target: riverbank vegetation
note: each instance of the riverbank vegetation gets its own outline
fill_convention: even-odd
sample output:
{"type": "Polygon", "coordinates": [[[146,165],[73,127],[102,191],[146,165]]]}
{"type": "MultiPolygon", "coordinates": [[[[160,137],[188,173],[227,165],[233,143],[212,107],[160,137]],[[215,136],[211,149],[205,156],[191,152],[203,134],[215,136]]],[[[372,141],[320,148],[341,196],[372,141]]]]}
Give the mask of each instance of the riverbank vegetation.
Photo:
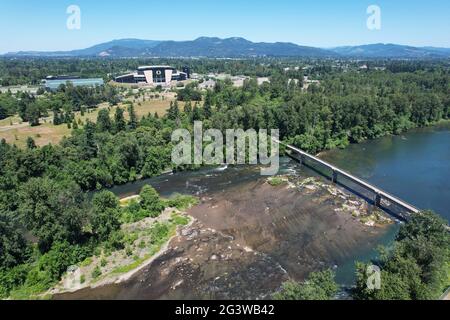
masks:
{"type": "Polygon", "coordinates": [[[21,194],[23,202],[19,208],[24,225],[37,240],[34,244],[26,241],[14,227],[14,221],[8,221],[2,215],[2,242],[0,278],[0,297],[18,299],[36,298],[58,282],[71,266],[70,274],[79,269],[71,267],[77,265],[83,270],[91,270],[80,274],[78,286],[93,282],[106,272],[116,275],[129,271],[157,253],[168,239],[173,236],[177,226],[186,225],[190,220],[180,212],[196,203],[196,198],[178,195],[168,200],[160,199],[156,191],[150,186],[144,186],[137,201],[121,208],[115,195],[108,191],[103,191],[95,194],[92,201],[88,201],[77,188],[58,191],[58,186],[47,179],[31,179],[21,194]],[[136,224],[124,223],[130,219],[136,224]],[[166,214],[159,218],[162,212],[166,214]],[[94,265],[95,260],[100,263],[94,265]],[[173,205],[172,209],[166,206],[173,205]]]}
{"type": "Polygon", "coordinates": [[[329,269],[317,272],[312,272],[307,279],[303,282],[288,281],[283,284],[281,290],[273,295],[274,300],[330,300],[334,299],[338,291],[338,286],[335,281],[335,273],[329,269]]]}
{"type": "MultiPolygon", "coordinates": [[[[410,128],[424,126],[450,117],[450,73],[447,62],[367,62],[368,68],[361,69],[358,62],[309,61],[258,59],[247,61],[188,61],[199,72],[207,71],[237,73],[247,73],[251,76],[270,76],[269,80],[259,85],[255,77],[245,80],[242,87],[237,87],[229,80],[217,80],[214,89],[202,90],[197,82],[179,91],[178,101],[170,102],[166,115],[150,113],[140,118],[136,116],[133,102],[128,102],[126,108],[115,108],[113,115],[107,111],[99,110],[95,121],[88,119],[82,122],[73,121],[73,112],[89,112],[89,107],[103,101],[113,106],[123,99],[115,87],[107,85],[91,89],[63,86],[57,93],[44,93],[38,98],[25,93],[5,93],[0,96],[0,113],[3,117],[15,114],[32,125],[39,125],[39,119],[49,111],[53,113],[53,123],[70,127],[71,133],[59,143],[38,147],[32,137],[28,138],[25,149],[1,140],[0,148],[0,297],[23,297],[42,291],[59,280],[68,267],[91,256],[101,242],[115,248],[121,245],[120,225],[150,217],[168,203],[153,203],[148,207],[145,198],[127,207],[124,214],[116,197],[105,191],[98,193],[91,202],[85,192],[99,190],[160,174],[167,169],[184,170],[195,166],[175,167],[171,161],[171,133],[178,128],[192,129],[194,121],[203,121],[203,129],[216,128],[223,131],[230,128],[255,129],[280,129],[280,138],[310,152],[340,147],[389,134],[397,134],[410,128]],[[313,84],[305,82],[305,76],[319,81],[313,84]],[[286,71],[288,67],[301,66],[286,71]]],[[[82,76],[101,76],[107,80],[110,70],[134,69],[142,60],[61,60],[43,59],[16,61],[0,59],[0,70],[3,84],[35,83],[46,75],[63,73],[82,76]]],[[[186,60],[170,61],[177,66],[186,60]]],[[[148,199],[155,199],[155,195],[149,192],[148,199]]],[[[416,249],[407,245],[404,250],[416,249]]]]}
{"type": "MultiPolygon", "coordinates": [[[[394,243],[391,248],[380,248],[379,260],[368,263],[356,262],[356,282],[355,287],[351,289],[351,298],[359,300],[438,300],[450,284],[450,271],[449,267],[450,255],[450,235],[446,227],[446,222],[437,215],[431,212],[423,212],[416,215],[401,227],[394,243]],[[378,267],[380,271],[379,280],[374,267],[378,267]]],[[[273,298],[279,300],[325,300],[334,299],[338,290],[338,286],[335,281],[333,271],[327,270],[319,272],[312,272],[304,282],[288,281],[283,284],[281,290],[274,294],[273,298]]]]}
{"type": "Polygon", "coordinates": [[[376,283],[368,277],[373,277],[373,273],[367,271],[370,264],[357,263],[357,277],[356,286],[353,291],[354,299],[375,300],[421,300],[438,299],[450,285],[450,271],[449,267],[450,255],[450,235],[446,227],[446,221],[431,212],[424,212],[413,216],[409,222],[402,226],[391,248],[381,248],[379,260],[372,262],[381,269],[380,288],[369,288],[367,283],[376,283]]]}
{"type": "Polygon", "coordinates": [[[271,177],[267,179],[267,183],[268,183],[272,186],[280,186],[284,184],[287,184],[289,180],[288,179],[283,177],[275,176],[276,177],[271,177]]]}
{"type": "Polygon", "coordinates": [[[139,219],[132,223],[123,223],[119,231],[122,238],[120,245],[116,244],[106,243],[102,246],[98,247],[93,256],[87,258],[76,266],[72,267],[67,273],[63,275],[63,279],[49,292],[52,294],[77,290],[91,286],[98,286],[128,279],[130,275],[135,273],[137,269],[148,264],[159,254],[163,252],[163,248],[167,246],[169,241],[176,233],[178,227],[187,225],[191,219],[175,208],[166,208],[160,215],[156,216],[139,219]]]}

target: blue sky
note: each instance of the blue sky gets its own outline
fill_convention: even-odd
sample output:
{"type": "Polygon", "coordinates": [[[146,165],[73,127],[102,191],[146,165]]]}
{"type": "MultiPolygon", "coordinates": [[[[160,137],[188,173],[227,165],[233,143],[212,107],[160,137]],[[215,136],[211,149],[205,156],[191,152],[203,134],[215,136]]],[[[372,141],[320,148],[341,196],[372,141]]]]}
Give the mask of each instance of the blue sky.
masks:
{"type": "Polygon", "coordinates": [[[41,0],[37,1],[23,0],[0,0],[0,53],[23,50],[40,50],[45,51],[79,49],[103,42],[121,38],[135,38],[161,40],[191,40],[201,36],[213,36],[224,37],[241,36],[253,41],[287,41],[310,46],[326,47],[384,42],[424,46],[430,45],[435,46],[450,47],[450,0],[349,0],[345,1],[325,0],[278,0],[274,1],[252,0],[131,0],[124,1],[110,0],[41,0]],[[381,8],[382,26],[381,30],[371,31],[366,28],[367,6],[375,4],[381,8]],[[81,30],[68,30],[66,26],[67,15],[66,8],[73,3],[81,8],[81,30]]]}

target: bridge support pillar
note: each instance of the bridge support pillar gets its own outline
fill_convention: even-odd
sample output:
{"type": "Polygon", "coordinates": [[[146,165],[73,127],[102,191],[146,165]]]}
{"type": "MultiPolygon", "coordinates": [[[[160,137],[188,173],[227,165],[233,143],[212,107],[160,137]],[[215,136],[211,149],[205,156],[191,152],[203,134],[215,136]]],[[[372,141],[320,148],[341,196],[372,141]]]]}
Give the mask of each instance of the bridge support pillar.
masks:
{"type": "Polygon", "coordinates": [[[332,181],[333,183],[337,183],[338,176],[338,172],[337,171],[333,171],[332,176],[332,181]]]}
{"type": "Polygon", "coordinates": [[[300,166],[304,164],[305,160],[305,158],[303,154],[299,154],[299,158],[298,159],[300,166]]]}
{"type": "Polygon", "coordinates": [[[378,193],[376,193],[374,203],[376,207],[380,207],[381,205],[381,195],[378,193]]]}

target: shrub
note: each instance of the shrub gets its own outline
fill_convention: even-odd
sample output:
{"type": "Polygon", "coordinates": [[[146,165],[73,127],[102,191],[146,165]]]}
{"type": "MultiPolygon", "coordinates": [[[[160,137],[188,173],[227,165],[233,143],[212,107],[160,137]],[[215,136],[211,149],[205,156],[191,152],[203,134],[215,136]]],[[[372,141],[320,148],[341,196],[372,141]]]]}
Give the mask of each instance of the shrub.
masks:
{"type": "Polygon", "coordinates": [[[102,274],[101,270],[99,266],[96,266],[92,272],[91,275],[92,278],[95,279],[101,276],[102,274]]]}
{"type": "Polygon", "coordinates": [[[279,177],[273,177],[268,179],[268,183],[272,186],[279,186],[287,182],[283,179],[279,177]]]}
{"type": "Polygon", "coordinates": [[[91,257],[88,257],[90,258],[86,258],[83,262],[80,263],[80,267],[84,267],[88,266],[93,262],[91,257]]]}
{"type": "Polygon", "coordinates": [[[124,235],[122,231],[118,230],[116,230],[110,234],[108,240],[105,244],[105,246],[107,249],[114,250],[120,250],[124,248],[124,235]]]}
{"type": "Polygon", "coordinates": [[[177,194],[172,197],[166,201],[166,206],[176,208],[179,210],[185,210],[197,204],[198,204],[198,199],[195,197],[188,195],[183,195],[177,194]]]}
{"type": "Polygon", "coordinates": [[[179,215],[178,214],[174,214],[173,216],[172,214],[171,220],[174,224],[178,225],[182,225],[183,226],[188,224],[190,220],[188,217],[179,215]]]}
{"type": "Polygon", "coordinates": [[[133,251],[131,247],[127,247],[125,251],[126,251],[126,255],[129,256],[131,256],[133,253],[133,251]]]}
{"type": "Polygon", "coordinates": [[[334,279],[335,275],[331,269],[320,272],[312,272],[306,281],[302,283],[291,281],[285,282],[282,287],[281,291],[274,294],[273,298],[277,300],[330,300],[337,294],[338,287],[334,279]]]}
{"type": "Polygon", "coordinates": [[[143,209],[139,203],[135,200],[131,200],[128,206],[122,208],[121,221],[121,222],[126,223],[131,223],[139,221],[146,218],[150,216],[152,214],[147,210],[143,209]]]}
{"type": "Polygon", "coordinates": [[[159,195],[155,189],[149,185],[145,185],[147,186],[144,186],[140,194],[141,202],[140,201],[141,208],[149,212],[149,216],[154,217],[155,217],[159,216],[161,212],[164,208],[164,204],[160,199],[159,195]]]}
{"type": "Polygon", "coordinates": [[[151,239],[151,243],[154,244],[159,244],[165,241],[167,238],[169,234],[170,230],[169,226],[166,224],[160,223],[158,222],[153,225],[150,231],[151,239]]]}
{"type": "Polygon", "coordinates": [[[27,264],[22,264],[8,270],[0,270],[0,298],[7,298],[12,290],[23,285],[25,282],[30,271],[32,267],[27,264]]]}

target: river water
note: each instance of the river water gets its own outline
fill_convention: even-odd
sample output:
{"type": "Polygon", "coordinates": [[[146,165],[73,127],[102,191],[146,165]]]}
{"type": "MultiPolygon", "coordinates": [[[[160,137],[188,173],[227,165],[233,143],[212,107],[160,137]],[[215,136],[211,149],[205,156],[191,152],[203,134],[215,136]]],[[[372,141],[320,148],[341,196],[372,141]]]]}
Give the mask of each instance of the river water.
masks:
{"type": "Polygon", "coordinates": [[[400,136],[390,136],[356,145],[352,145],[344,150],[334,150],[323,154],[321,158],[334,164],[360,177],[421,209],[431,209],[450,221],[450,121],[436,126],[422,129],[417,129],[400,136]]]}
{"type": "MultiPolygon", "coordinates": [[[[126,282],[93,289],[88,289],[54,297],[58,299],[228,299],[268,298],[287,279],[303,280],[309,272],[327,267],[335,268],[338,282],[344,286],[350,286],[354,280],[354,261],[368,261],[376,256],[375,248],[379,245],[389,245],[394,239],[399,226],[395,224],[380,228],[371,228],[363,225],[348,215],[340,215],[335,212],[336,201],[317,191],[309,194],[304,194],[285,188],[274,188],[265,183],[265,178],[260,176],[258,168],[240,167],[203,169],[198,171],[169,174],[113,188],[112,192],[121,197],[137,194],[144,184],[151,184],[165,197],[178,193],[197,195],[201,200],[200,205],[190,210],[189,214],[196,218],[196,222],[171,242],[169,250],[126,282]]],[[[350,172],[423,209],[432,209],[450,220],[450,123],[432,128],[416,130],[402,136],[385,138],[325,153],[322,158],[350,172]]],[[[282,158],[280,173],[304,178],[318,175],[313,171],[287,158],[282,158]]]]}

